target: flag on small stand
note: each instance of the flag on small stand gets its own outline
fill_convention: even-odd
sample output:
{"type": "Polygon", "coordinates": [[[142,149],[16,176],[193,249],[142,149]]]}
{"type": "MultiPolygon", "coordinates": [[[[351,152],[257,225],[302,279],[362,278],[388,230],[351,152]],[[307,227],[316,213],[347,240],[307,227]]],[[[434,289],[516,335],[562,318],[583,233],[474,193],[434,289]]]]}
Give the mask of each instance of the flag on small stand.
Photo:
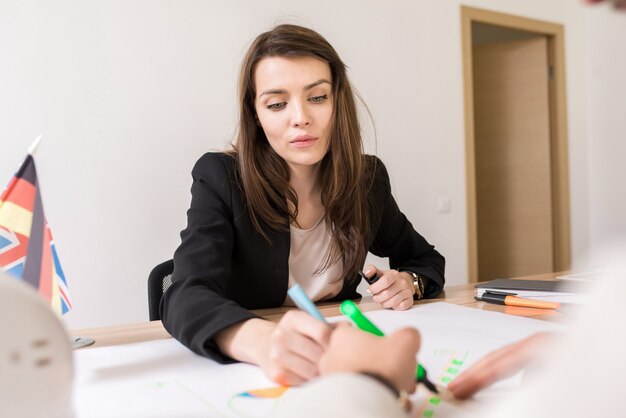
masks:
{"type": "Polygon", "coordinates": [[[65,277],[59,261],[52,235],[44,215],[40,190],[34,161],[31,151],[0,197],[0,269],[28,283],[38,289],[39,294],[44,297],[59,316],[69,311],[72,307],[65,277]]]}

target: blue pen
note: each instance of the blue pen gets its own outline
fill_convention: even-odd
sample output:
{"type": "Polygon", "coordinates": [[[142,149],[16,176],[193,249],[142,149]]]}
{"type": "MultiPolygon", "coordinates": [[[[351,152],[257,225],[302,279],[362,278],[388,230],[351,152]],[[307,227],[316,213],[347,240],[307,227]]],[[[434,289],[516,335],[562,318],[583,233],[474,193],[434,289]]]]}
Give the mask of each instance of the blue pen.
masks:
{"type": "Polygon", "coordinates": [[[303,290],[297,283],[288,290],[288,294],[294,302],[296,306],[303,310],[309,314],[313,317],[322,321],[327,322],[324,317],[319,311],[313,302],[309,298],[303,290]]]}

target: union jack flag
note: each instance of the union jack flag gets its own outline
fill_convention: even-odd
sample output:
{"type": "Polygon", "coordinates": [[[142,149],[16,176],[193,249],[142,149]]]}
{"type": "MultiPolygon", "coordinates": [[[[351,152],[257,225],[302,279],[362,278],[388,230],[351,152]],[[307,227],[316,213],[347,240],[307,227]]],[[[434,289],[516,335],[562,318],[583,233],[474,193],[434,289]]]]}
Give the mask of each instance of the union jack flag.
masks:
{"type": "Polygon", "coordinates": [[[50,304],[52,308],[57,314],[61,315],[69,311],[72,307],[66,279],[61,267],[52,235],[44,215],[42,201],[33,157],[29,154],[12,179],[0,197],[0,269],[34,286],[38,291],[50,304]]]}

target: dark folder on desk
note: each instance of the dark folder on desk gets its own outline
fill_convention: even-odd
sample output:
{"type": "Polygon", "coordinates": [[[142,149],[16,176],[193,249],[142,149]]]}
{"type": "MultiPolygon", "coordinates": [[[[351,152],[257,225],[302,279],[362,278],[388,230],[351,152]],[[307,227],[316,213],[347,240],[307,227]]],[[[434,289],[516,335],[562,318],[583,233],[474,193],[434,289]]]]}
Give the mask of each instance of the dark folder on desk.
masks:
{"type": "Polygon", "coordinates": [[[533,280],[511,279],[496,279],[491,281],[475,284],[476,296],[481,297],[485,291],[503,292],[518,295],[516,296],[531,298],[537,298],[549,300],[554,300],[573,299],[566,302],[577,303],[580,299],[580,294],[571,283],[554,280],[533,280]]]}
{"type": "Polygon", "coordinates": [[[533,291],[538,291],[553,292],[560,291],[560,289],[563,285],[560,281],[550,280],[533,280],[511,279],[496,279],[487,282],[479,283],[474,286],[478,289],[486,288],[505,291],[508,290],[533,291]]]}

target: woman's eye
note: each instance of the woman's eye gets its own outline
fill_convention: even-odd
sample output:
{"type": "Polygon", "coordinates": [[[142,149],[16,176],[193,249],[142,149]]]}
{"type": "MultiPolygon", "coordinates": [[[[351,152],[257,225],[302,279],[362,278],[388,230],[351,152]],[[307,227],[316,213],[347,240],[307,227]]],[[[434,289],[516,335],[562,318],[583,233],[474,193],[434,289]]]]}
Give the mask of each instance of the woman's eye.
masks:
{"type": "Polygon", "coordinates": [[[268,105],[267,104],[267,109],[274,111],[282,110],[286,105],[286,103],[284,102],[278,102],[280,103],[276,103],[268,105]]]}
{"type": "Polygon", "coordinates": [[[328,98],[328,96],[326,95],[320,95],[322,96],[318,96],[312,97],[308,100],[314,103],[318,103],[322,102],[328,98]]]}

